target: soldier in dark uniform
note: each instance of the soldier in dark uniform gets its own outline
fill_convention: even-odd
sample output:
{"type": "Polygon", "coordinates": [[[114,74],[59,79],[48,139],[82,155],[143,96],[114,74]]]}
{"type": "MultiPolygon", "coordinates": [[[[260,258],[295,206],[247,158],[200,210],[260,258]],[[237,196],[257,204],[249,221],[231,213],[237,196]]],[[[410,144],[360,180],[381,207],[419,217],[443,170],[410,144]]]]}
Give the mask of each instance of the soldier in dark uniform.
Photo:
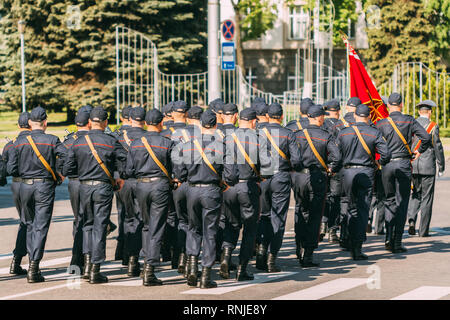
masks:
{"type": "MultiPolygon", "coordinates": [[[[13,251],[13,257],[10,268],[10,274],[19,275],[24,275],[28,273],[20,266],[22,258],[27,255],[27,245],[26,241],[27,237],[27,220],[23,212],[20,197],[20,184],[21,178],[17,176],[13,176],[11,187],[13,198],[20,220],[19,227],[16,239],[15,249],[13,251]]],[[[30,134],[30,127],[28,121],[30,116],[28,112],[24,112],[20,114],[18,121],[18,126],[20,131],[18,138],[30,134]]],[[[16,139],[9,141],[4,147],[2,156],[4,165],[3,169],[6,170],[6,165],[9,160],[11,151],[13,153],[16,139]]]]}
{"type": "Polygon", "coordinates": [[[308,126],[296,132],[296,137],[302,153],[302,164],[303,168],[298,174],[297,178],[293,183],[293,189],[300,206],[299,211],[295,217],[295,227],[296,241],[297,245],[303,249],[303,253],[299,250],[299,259],[302,267],[314,267],[320,265],[313,262],[313,252],[318,246],[320,223],[324,212],[328,180],[328,174],[335,174],[340,170],[341,158],[339,151],[331,134],[321,128],[324,121],[324,116],[328,114],[321,105],[311,105],[308,110],[308,114],[309,122],[308,126]]]}
{"type": "Polygon", "coordinates": [[[297,171],[301,169],[301,158],[300,149],[296,139],[295,135],[292,131],[281,126],[281,122],[283,117],[283,109],[278,103],[274,103],[269,106],[268,112],[269,118],[269,123],[263,129],[259,131],[259,135],[261,170],[261,176],[268,181],[268,188],[262,196],[271,203],[270,218],[272,223],[263,231],[262,242],[258,248],[256,259],[256,268],[270,272],[278,272],[281,270],[275,265],[277,255],[281,247],[286,223],[287,214],[289,206],[291,183],[291,178],[289,173],[292,169],[297,171]]]}
{"type": "Polygon", "coordinates": [[[411,116],[402,114],[401,110],[403,106],[401,94],[393,93],[389,97],[388,104],[390,116],[377,122],[377,127],[381,132],[386,140],[392,155],[391,161],[382,168],[382,177],[386,198],[385,202],[386,236],[386,249],[395,253],[405,252],[406,248],[402,247],[402,237],[407,215],[411,184],[411,160],[413,157],[417,158],[421,153],[425,152],[431,143],[431,137],[421,125],[411,116]],[[411,150],[412,140],[413,135],[423,141],[417,151],[411,150]]]}
{"type": "Polygon", "coordinates": [[[154,271],[155,265],[159,264],[162,239],[167,218],[169,197],[171,186],[171,176],[172,172],[170,158],[173,146],[173,142],[169,139],[160,135],[162,128],[162,123],[163,115],[159,110],[151,109],[145,116],[145,120],[147,124],[147,131],[142,134],[140,138],[136,138],[131,144],[128,154],[126,169],[126,177],[135,177],[137,180],[137,186],[135,192],[143,218],[144,224],[143,232],[145,259],[143,278],[143,286],[149,286],[162,285],[162,281],[156,278],[154,271]]]}
{"type": "Polygon", "coordinates": [[[215,136],[216,124],[216,114],[210,110],[206,110],[201,116],[202,136],[200,140],[195,139],[183,144],[182,149],[172,153],[175,177],[181,182],[188,182],[189,186],[187,204],[189,219],[189,226],[187,235],[186,252],[189,257],[189,271],[187,282],[189,286],[196,286],[198,274],[198,259],[202,247],[202,263],[203,267],[200,288],[212,288],[218,286],[211,278],[211,269],[216,259],[216,234],[219,221],[222,201],[222,186],[226,183],[233,185],[237,179],[233,170],[235,166],[226,164],[225,159],[223,142],[219,141],[215,136]],[[222,173],[226,180],[222,181],[222,173]]]}
{"type": "MultiPolygon", "coordinates": [[[[72,210],[74,215],[73,230],[73,237],[72,258],[69,266],[76,266],[82,271],[84,263],[83,252],[83,221],[84,215],[81,207],[80,188],[80,182],[76,174],[67,176],[69,179],[68,189],[72,210]]],[[[67,136],[63,143],[68,150],[78,138],[85,135],[90,131],[89,122],[90,110],[82,107],[78,112],[75,118],[75,123],[77,127],[77,131],[72,133],[67,136]]],[[[76,270],[72,268],[68,271],[74,274],[76,270]]]]}
{"type": "MultiPolygon", "coordinates": [[[[131,277],[139,276],[140,272],[140,268],[138,260],[143,241],[142,236],[142,230],[143,226],[142,217],[136,197],[137,179],[131,175],[128,175],[124,182],[123,188],[117,192],[125,208],[125,216],[123,222],[123,236],[125,257],[128,257],[128,268],[127,275],[131,277]]],[[[130,147],[133,141],[140,139],[145,133],[144,126],[145,117],[146,113],[144,108],[140,107],[135,107],[130,109],[129,114],[129,122],[131,127],[124,129],[119,137],[119,141],[126,150],[130,151],[130,147]]]]}
{"type": "Polygon", "coordinates": [[[222,99],[218,98],[210,102],[209,107],[209,109],[215,113],[216,114],[217,122],[217,130],[222,138],[223,140],[223,131],[222,133],[223,120],[222,116],[223,112],[223,108],[225,104],[222,99]]]}
{"type": "MultiPolygon", "coordinates": [[[[178,245],[177,235],[178,233],[178,221],[176,208],[174,202],[178,200],[177,190],[174,190],[170,196],[169,205],[169,211],[163,239],[163,244],[161,249],[163,261],[170,261],[173,269],[178,269],[179,256],[182,249],[178,245]]],[[[186,116],[189,108],[185,101],[180,100],[172,103],[172,110],[171,114],[173,121],[169,128],[161,131],[161,135],[170,139],[175,131],[179,129],[184,129],[186,126],[186,116]]],[[[179,195],[182,197],[182,191],[179,195]]]]}
{"type": "Polygon", "coordinates": [[[361,100],[357,97],[352,97],[347,101],[346,108],[346,112],[343,118],[344,120],[344,125],[347,126],[353,125],[355,122],[354,113],[356,109],[357,106],[361,104],[361,100]]]}
{"type": "MultiPolygon", "coordinates": [[[[124,201],[121,197],[121,193],[115,190],[117,212],[118,216],[118,231],[117,244],[115,252],[115,260],[122,260],[122,265],[128,265],[128,254],[124,250],[124,222],[126,214],[126,207],[124,201]]],[[[128,106],[124,108],[123,107],[120,119],[122,124],[122,126],[114,132],[114,135],[119,141],[124,132],[131,128],[130,113],[132,106],[128,106]]]]}
{"type": "MultiPolygon", "coordinates": [[[[322,220],[320,231],[320,240],[322,240],[327,230],[329,234],[329,241],[332,243],[338,243],[339,239],[337,235],[337,230],[340,224],[339,219],[341,216],[341,199],[342,191],[341,174],[338,172],[330,177],[325,210],[322,220]]],[[[340,117],[340,105],[339,100],[334,99],[326,102],[325,101],[324,108],[329,114],[329,116],[325,118],[323,128],[331,135],[333,139],[336,139],[339,133],[345,126],[340,117]]]]}
{"type": "Polygon", "coordinates": [[[304,128],[308,126],[309,121],[307,115],[308,109],[313,103],[311,99],[309,98],[303,98],[300,103],[300,115],[301,117],[299,119],[290,121],[285,127],[295,132],[304,128]]]}
{"type": "MultiPolygon", "coordinates": [[[[176,235],[177,243],[177,247],[180,251],[178,262],[178,272],[185,275],[186,278],[188,269],[186,266],[187,261],[186,248],[186,236],[188,229],[187,195],[189,187],[186,182],[180,184],[177,189],[173,191],[173,196],[178,222],[177,237],[176,235]]],[[[200,119],[203,112],[202,108],[198,106],[192,106],[187,113],[187,125],[183,128],[179,128],[172,134],[171,138],[175,145],[181,148],[182,144],[187,142],[195,138],[199,140],[201,136],[200,127],[200,119]]]]}
{"type": "MultiPolygon", "coordinates": [[[[418,158],[412,161],[412,170],[413,188],[410,199],[408,211],[409,235],[416,235],[415,226],[418,212],[421,211],[421,215],[419,231],[419,236],[424,237],[429,236],[429,227],[431,219],[434,194],[435,178],[437,167],[439,176],[443,175],[445,168],[445,160],[443,147],[439,135],[439,127],[437,123],[431,121],[432,108],[437,106],[432,100],[426,100],[418,104],[419,112],[419,116],[416,121],[424,127],[431,136],[432,140],[431,146],[418,158]]],[[[412,149],[417,150],[422,142],[416,138],[413,142],[412,149]]]]}
{"type": "Polygon", "coordinates": [[[55,135],[45,134],[47,126],[47,115],[44,109],[36,106],[31,112],[29,122],[32,131],[27,135],[19,136],[15,143],[14,151],[10,153],[7,166],[8,174],[22,179],[19,190],[22,209],[27,223],[27,249],[30,261],[27,277],[29,283],[46,281],[39,271],[39,263],[43,256],[45,244],[53,210],[56,184],[63,180],[59,174],[62,170],[61,166],[66,156],[66,149],[55,135]]]}
{"type": "Polygon", "coordinates": [[[174,121],[172,115],[172,108],[174,103],[173,100],[162,107],[162,112],[164,116],[163,121],[163,130],[169,129],[173,125],[174,121]]]}
{"type": "Polygon", "coordinates": [[[108,113],[101,107],[97,107],[92,110],[89,121],[91,129],[88,134],[80,137],[74,142],[68,153],[67,159],[64,165],[64,174],[68,176],[73,175],[78,175],[81,184],[80,189],[81,204],[84,215],[83,236],[83,252],[85,256],[84,278],[88,277],[91,284],[108,282],[108,278],[100,273],[100,265],[105,261],[106,238],[107,226],[111,212],[114,189],[120,189],[123,185],[123,180],[114,178],[114,172],[119,172],[119,176],[123,175],[124,168],[127,156],[125,149],[115,137],[104,133],[107,124],[108,113]]]}
{"type": "MultiPolygon", "coordinates": [[[[239,257],[239,265],[236,276],[237,281],[245,281],[254,279],[253,275],[247,271],[247,265],[252,256],[256,235],[259,210],[259,193],[258,182],[260,181],[259,166],[259,159],[258,136],[255,130],[256,120],[256,113],[254,109],[248,108],[241,111],[239,123],[240,127],[231,133],[227,130],[227,134],[225,138],[225,143],[227,150],[227,154],[234,156],[230,159],[226,159],[227,163],[235,163],[239,179],[237,184],[227,190],[224,194],[224,203],[226,220],[224,232],[223,252],[220,270],[220,275],[225,279],[229,278],[231,258],[232,252],[236,246],[238,239],[240,230],[243,225],[242,239],[239,257]]],[[[224,106],[224,114],[228,113],[231,108],[224,106]]]]}
{"type": "Polygon", "coordinates": [[[338,136],[337,140],[342,156],[344,168],[342,172],[342,180],[345,196],[348,203],[348,227],[351,245],[351,252],[354,260],[365,260],[369,257],[362,252],[362,245],[366,240],[366,230],[374,180],[375,176],[375,167],[379,166],[375,162],[375,152],[380,154],[379,164],[384,165],[389,162],[391,155],[381,132],[369,125],[370,108],[367,105],[361,104],[356,109],[354,114],[355,122],[351,127],[342,129],[338,136]]]}

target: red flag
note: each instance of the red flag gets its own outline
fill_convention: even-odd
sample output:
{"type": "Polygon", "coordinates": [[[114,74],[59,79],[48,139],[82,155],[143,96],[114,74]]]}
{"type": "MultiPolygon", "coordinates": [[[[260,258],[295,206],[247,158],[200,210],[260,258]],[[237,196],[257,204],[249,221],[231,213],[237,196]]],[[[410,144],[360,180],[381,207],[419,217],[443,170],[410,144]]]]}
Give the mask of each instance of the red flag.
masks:
{"type": "Polygon", "coordinates": [[[353,47],[348,43],[347,38],[343,36],[344,43],[346,43],[348,50],[348,71],[350,90],[350,97],[359,97],[363,104],[368,105],[371,111],[371,120],[375,123],[379,120],[388,117],[389,113],[379,94],[360,59],[353,47]]]}

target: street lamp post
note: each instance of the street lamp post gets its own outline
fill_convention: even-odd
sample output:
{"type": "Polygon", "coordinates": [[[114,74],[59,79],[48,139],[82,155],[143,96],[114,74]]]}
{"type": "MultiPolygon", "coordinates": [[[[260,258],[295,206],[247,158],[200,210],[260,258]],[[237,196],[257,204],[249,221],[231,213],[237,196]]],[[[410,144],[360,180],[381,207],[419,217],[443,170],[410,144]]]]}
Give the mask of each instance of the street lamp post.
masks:
{"type": "Polygon", "coordinates": [[[25,21],[21,20],[18,23],[18,29],[20,34],[21,52],[21,65],[22,85],[22,112],[26,112],[26,103],[25,78],[25,63],[24,42],[25,21]]]}

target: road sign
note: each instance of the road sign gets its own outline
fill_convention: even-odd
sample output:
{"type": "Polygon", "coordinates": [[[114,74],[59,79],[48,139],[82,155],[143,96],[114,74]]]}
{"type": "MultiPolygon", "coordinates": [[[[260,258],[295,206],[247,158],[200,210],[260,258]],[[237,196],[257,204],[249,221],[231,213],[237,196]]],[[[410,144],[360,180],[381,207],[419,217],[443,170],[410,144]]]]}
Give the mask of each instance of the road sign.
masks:
{"type": "Polygon", "coordinates": [[[234,42],[223,42],[222,45],[222,60],[221,58],[222,64],[222,70],[234,70],[235,68],[235,46],[234,42]]]}
{"type": "Polygon", "coordinates": [[[235,31],[235,26],[233,21],[231,20],[225,20],[222,24],[222,34],[225,40],[230,41],[232,41],[234,37],[235,31]]]}

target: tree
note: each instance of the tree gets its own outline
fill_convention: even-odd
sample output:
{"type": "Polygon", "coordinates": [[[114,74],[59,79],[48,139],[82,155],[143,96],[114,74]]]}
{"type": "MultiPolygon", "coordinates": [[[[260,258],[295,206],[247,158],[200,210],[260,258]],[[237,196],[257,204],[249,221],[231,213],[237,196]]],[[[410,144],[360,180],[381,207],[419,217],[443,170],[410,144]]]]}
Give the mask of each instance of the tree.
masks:
{"type": "Polygon", "coordinates": [[[5,45],[5,54],[0,57],[0,72],[4,81],[0,88],[5,90],[5,103],[12,108],[19,108],[21,104],[21,84],[19,38],[17,23],[20,18],[28,23],[25,35],[26,57],[27,105],[31,107],[38,104],[52,110],[67,110],[69,116],[74,114],[70,111],[86,103],[102,105],[106,107],[113,107],[115,99],[115,25],[125,26],[146,34],[157,45],[159,66],[162,71],[182,73],[203,71],[206,63],[206,13],[204,0],[152,0],[130,1],[100,0],[69,1],[57,0],[2,0],[0,4],[0,13],[3,17],[0,26],[0,32],[3,36],[5,45]]]}
{"type": "Polygon", "coordinates": [[[446,0],[429,0],[425,2],[425,16],[430,23],[434,26],[433,31],[433,36],[429,38],[429,44],[433,51],[441,57],[448,66],[450,65],[450,49],[449,51],[450,43],[450,1],[446,0]]]}

